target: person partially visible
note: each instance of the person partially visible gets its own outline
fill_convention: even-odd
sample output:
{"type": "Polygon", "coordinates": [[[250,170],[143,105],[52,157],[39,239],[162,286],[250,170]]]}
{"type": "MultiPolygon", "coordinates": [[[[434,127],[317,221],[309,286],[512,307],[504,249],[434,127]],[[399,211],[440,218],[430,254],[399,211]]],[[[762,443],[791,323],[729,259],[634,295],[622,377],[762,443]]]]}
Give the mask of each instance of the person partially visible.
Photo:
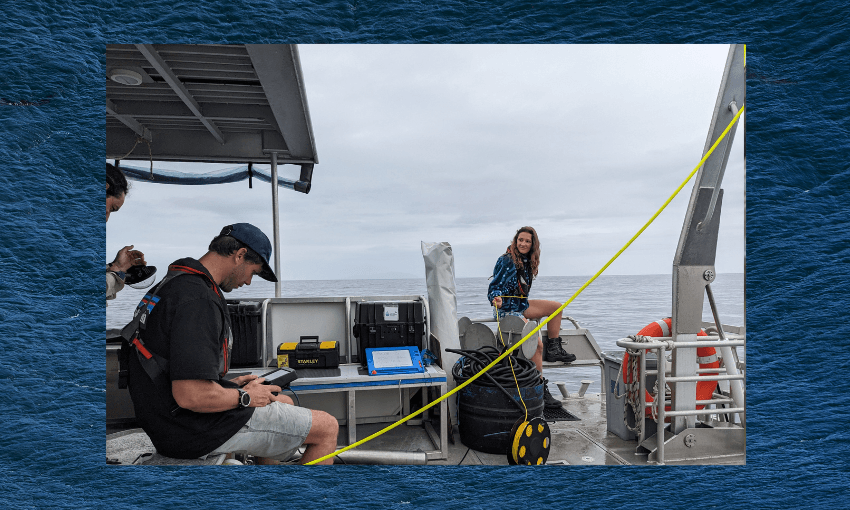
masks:
{"type": "MultiPolygon", "coordinates": [[[[134,265],[145,265],[144,253],[133,249],[133,244],[119,250],[114,260],[106,266],[106,300],[114,300],[118,292],[123,289],[127,271],[134,265]]],[[[129,183],[121,170],[106,162],[106,221],[108,222],[111,213],[116,212],[122,207],[129,189],[129,183]]]]}
{"type": "MultiPolygon", "coordinates": [[[[186,257],[169,265],[169,273],[140,304],[139,313],[147,313],[144,330],[138,330],[143,347],[129,356],[128,381],[136,417],[159,453],[170,457],[188,459],[211,454],[242,452],[257,457],[259,464],[272,464],[290,459],[302,445],[307,446],[299,462],[306,463],[332,453],[337,446],[338,421],[328,413],[295,406],[291,398],[279,394],[281,387],[265,384],[255,374],[226,379],[232,346],[232,336],[227,303],[222,294],[251,283],[254,275],[274,283],[278,279],[268,264],[272,244],[261,230],[247,222],[225,226],[211,242],[206,253],[198,259],[186,257]],[[156,362],[152,365],[147,359],[149,353],[156,362]]],[[[135,316],[134,320],[141,324],[143,316],[135,316]]],[[[331,457],[320,464],[333,464],[331,457]]]]}
{"type": "MultiPolygon", "coordinates": [[[[533,280],[537,277],[540,260],[540,242],[536,232],[532,227],[526,226],[519,229],[504,254],[499,257],[495,266],[492,280],[488,289],[488,300],[498,311],[498,319],[508,315],[513,315],[526,319],[538,320],[551,315],[562,305],[556,301],[528,299],[533,280]]],[[[558,314],[547,323],[547,332],[538,343],[536,351],[531,360],[537,368],[544,383],[544,401],[547,408],[561,408],[561,403],[551,395],[542,374],[542,361],[571,363],[577,357],[568,353],[562,348],[560,336],[561,314],[558,314]]]]}

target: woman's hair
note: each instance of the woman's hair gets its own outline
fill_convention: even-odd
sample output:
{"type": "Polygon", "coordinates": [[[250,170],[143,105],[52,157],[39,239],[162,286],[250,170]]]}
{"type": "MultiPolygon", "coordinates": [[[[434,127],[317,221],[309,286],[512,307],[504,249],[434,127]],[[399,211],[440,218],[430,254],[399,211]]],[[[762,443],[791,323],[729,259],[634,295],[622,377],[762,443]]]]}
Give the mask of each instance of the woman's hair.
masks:
{"type": "Polygon", "coordinates": [[[518,268],[523,268],[522,257],[517,247],[517,241],[519,234],[525,232],[531,234],[532,238],[532,245],[528,255],[531,268],[531,273],[533,278],[537,276],[540,259],[540,243],[536,231],[531,226],[524,226],[518,230],[513,238],[512,242],[508,247],[506,252],[518,268]]]}
{"type": "Polygon", "coordinates": [[[129,189],[129,183],[122,171],[111,164],[106,163],[106,182],[109,186],[106,191],[107,196],[119,197],[127,193],[129,189]]]}

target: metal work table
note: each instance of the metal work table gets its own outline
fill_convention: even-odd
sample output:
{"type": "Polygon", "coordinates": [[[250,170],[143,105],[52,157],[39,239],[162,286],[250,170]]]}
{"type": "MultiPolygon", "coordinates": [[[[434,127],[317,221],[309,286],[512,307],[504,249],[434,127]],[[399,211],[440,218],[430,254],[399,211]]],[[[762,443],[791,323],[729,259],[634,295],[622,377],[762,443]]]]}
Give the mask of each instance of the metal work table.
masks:
{"type": "MultiPolygon", "coordinates": [[[[447,381],[446,374],[440,367],[432,366],[425,367],[425,373],[399,374],[370,376],[359,364],[340,364],[339,375],[329,376],[310,377],[309,374],[323,371],[307,369],[297,370],[299,377],[289,385],[297,395],[338,393],[343,392],[347,393],[346,422],[348,431],[347,445],[356,442],[356,427],[358,423],[394,422],[410,414],[410,388],[438,387],[440,398],[447,393],[447,381]],[[403,391],[401,415],[375,417],[358,420],[355,409],[356,397],[357,392],[392,389],[396,387],[403,391]]],[[[448,411],[445,399],[440,404],[440,430],[439,434],[434,431],[429,422],[419,418],[406,422],[411,425],[423,424],[431,440],[439,450],[432,452],[426,452],[429,459],[448,459],[447,428],[448,411]]],[[[423,394],[423,405],[427,404],[427,390],[423,394]]],[[[268,371],[251,370],[259,376],[268,371]]]]}

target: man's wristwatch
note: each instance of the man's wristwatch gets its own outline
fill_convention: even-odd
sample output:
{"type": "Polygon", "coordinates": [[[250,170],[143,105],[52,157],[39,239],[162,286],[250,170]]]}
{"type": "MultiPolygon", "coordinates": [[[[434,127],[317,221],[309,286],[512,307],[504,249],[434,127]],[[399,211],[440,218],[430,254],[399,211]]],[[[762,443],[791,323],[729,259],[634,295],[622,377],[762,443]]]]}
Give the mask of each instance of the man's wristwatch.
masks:
{"type": "Polygon", "coordinates": [[[239,398],[238,407],[240,409],[249,407],[251,403],[251,399],[250,395],[245,391],[241,389],[238,389],[239,394],[239,398]]]}

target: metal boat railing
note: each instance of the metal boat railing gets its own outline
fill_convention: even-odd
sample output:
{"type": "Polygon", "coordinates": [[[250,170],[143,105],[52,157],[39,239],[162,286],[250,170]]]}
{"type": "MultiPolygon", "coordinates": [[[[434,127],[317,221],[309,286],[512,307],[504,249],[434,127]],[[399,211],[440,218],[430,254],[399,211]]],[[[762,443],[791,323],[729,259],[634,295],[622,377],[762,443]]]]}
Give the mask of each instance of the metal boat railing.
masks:
{"type": "MultiPolygon", "coordinates": [[[[745,421],[746,405],[745,398],[740,402],[724,395],[708,400],[696,400],[693,409],[667,411],[665,402],[666,384],[684,382],[717,381],[745,381],[745,373],[721,374],[728,371],[728,363],[738,364],[736,360],[723,357],[723,366],[717,368],[697,369],[697,375],[689,376],[668,376],[668,363],[664,352],[682,348],[693,349],[702,347],[729,348],[746,345],[745,335],[726,334],[722,336],[712,336],[700,337],[698,341],[675,342],[671,339],[663,340],[654,339],[644,342],[638,342],[628,338],[617,340],[617,345],[639,356],[640,369],[638,394],[640,399],[639,409],[657,408],[655,414],[657,446],[656,457],[658,464],[664,464],[664,445],[665,441],[664,424],[667,417],[684,416],[696,416],[714,414],[722,414],[729,415],[729,422],[733,420],[732,415],[738,414],[743,427],[745,421]],[[659,393],[654,402],[647,402],[645,397],[647,389],[646,379],[648,375],[656,375],[659,393]],[[658,362],[657,370],[646,370],[646,350],[655,351],[658,362]],[[700,406],[723,405],[733,404],[738,407],[707,409],[696,409],[700,406]]],[[[644,441],[646,428],[641,427],[638,445],[644,441]]],[[[645,416],[635,416],[635,420],[645,419],[645,416]]],[[[732,370],[737,372],[737,366],[732,370]]]]}
{"type": "MultiPolygon", "coordinates": [[[[560,329],[560,337],[568,339],[569,345],[570,353],[577,356],[577,360],[566,364],[559,362],[543,362],[544,368],[557,368],[561,369],[572,368],[585,368],[598,367],[600,372],[599,380],[600,388],[600,398],[604,398],[605,379],[604,366],[601,349],[589,330],[580,326],[577,320],[564,314],[562,321],[569,321],[575,329],[560,329]]],[[[581,380],[581,385],[575,393],[580,398],[584,397],[589,386],[593,381],[589,379],[581,380]]],[[[470,322],[490,325],[499,323],[494,317],[470,318],[470,322]]],[[[567,390],[564,382],[553,381],[565,399],[573,392],[567,390]]],[[[493,346],[497,346],[498,326],[493,332],[493,346]]],[[[528,323],[536,325],[537,321],[532,319],[528,323]]],[[[522,335],[514,332],[513,334],[521,339],[522,335]]]]}

